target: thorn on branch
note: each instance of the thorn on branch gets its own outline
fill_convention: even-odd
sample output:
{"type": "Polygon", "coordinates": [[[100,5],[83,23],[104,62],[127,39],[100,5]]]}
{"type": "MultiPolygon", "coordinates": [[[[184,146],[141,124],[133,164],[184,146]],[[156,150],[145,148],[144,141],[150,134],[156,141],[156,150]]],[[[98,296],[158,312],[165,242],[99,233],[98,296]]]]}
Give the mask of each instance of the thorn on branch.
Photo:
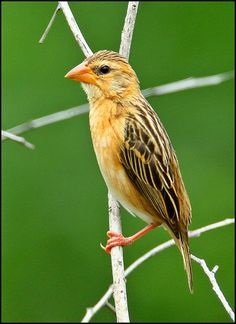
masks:
{"type": "Polygon", "coordinates": [[[219,267],[218,265],[215,265],[211,271],[214,275],[217,271],[218,271],[219,267]]]}
{"type": "Polygon", "coordinates": [[[3,129],[1,133],[2,135],[2,141],[7,138],[11,140],[19,143],[24,145],[26,147],[30,149],[34,149],[36,147],[33,144],[25,140],[25,138],[21,137],[11,133],[9,131],[5,131],[3,129]]]}
{"type": "Polygon", "coordinates": [[[114,313],[116,314],[116,312],[115,308],[112,304],[107,301],[105,305],[106,305],[108,309],[109,309],[114,313]]]}

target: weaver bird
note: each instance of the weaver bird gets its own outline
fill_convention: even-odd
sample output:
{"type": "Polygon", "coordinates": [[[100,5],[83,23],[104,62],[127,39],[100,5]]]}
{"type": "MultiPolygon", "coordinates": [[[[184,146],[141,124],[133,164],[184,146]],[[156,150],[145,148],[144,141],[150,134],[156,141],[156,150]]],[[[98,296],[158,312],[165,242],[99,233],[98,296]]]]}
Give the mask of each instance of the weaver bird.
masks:
{"type": "Polygon", "coordinates": [[[188,240],[188,228],[191,218],[191,208],[188,196],[182,178],[176,155],[166,131],[156,113],[144,97],[141,92],[136,74],[125,58],[116,52],[102,50],[87,58],[80,64],[67,73],[65,77],[80,82],[87,95],[90,105],[90,112],[89,117],[92,140],[99,167],[108,188],[113,197],[131,213],[138,216],[148,224],[145,228],[132,236],[126,238],[120,233],[110,231],[106,232],[109,238],[105,250],[109,253],[113,247],[130,244],[135,240],[156,227],[161,225],[168,230],[182,254],[190,290],[192,293],[192,271],[188,240]]]}

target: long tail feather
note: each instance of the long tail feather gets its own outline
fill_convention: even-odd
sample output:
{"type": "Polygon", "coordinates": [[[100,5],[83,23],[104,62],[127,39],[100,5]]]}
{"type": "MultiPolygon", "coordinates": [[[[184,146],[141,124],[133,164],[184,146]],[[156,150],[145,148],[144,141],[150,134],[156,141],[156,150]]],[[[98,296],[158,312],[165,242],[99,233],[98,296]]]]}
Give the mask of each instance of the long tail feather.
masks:
{"type": "Polygon", "coordinates": [[[191,293],[193,293],[193,279],[192,266],[190,253],[187,234],[188,233],[184,234],[181,233],[180,239],[178,241],[179,244],[178,245],[182,255],[185,269],[187,274],[188,284],[189,288],[191,293]]]}
{"type": "Polygon", "coordinates": [[[164,224],[164,228],[168,231],[174,240],[176,244],[182,255],[183,259],[184,266],[187,276],[188,284],[190,292],[193,293],[193,276],[191,259],[189,247],[188,238],[188,233],[184,231],[178,232],[178,237],[176,236],[169,226],[168,226],[164,224]]]}

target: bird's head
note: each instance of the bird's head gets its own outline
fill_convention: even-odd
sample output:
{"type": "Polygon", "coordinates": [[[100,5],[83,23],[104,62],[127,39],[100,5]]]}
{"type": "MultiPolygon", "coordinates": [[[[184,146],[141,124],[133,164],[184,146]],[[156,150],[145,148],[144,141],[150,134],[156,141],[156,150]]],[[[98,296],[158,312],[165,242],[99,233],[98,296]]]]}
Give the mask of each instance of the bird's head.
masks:
{"type": "Polygon", "coordinates": [[[114,100],[118,100],[135,94],[140,91],[139,82],[135,73],[125,58],[116,52],[104,50],[96,53],[86,59],[80,64],[68,72],[64,77],[80,82],[88,96],[89,100],[96,100],[102,97],[108,98],[114,100]]]}

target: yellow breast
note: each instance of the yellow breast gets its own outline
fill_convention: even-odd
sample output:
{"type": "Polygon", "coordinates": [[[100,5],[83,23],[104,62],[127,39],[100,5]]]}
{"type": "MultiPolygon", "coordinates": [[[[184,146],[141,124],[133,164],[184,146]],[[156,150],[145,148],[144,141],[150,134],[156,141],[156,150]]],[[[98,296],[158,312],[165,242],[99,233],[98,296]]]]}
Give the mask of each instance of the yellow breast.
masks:
{"type": "Polygon", "coordinates": [[[116,110],[116,105],[112,101],[108,100],[102,103],[102,105],[98,102],[91,106],[90,115],[90,127],[93,144],[98,163],[102,174],[107,185],[110,189],[114,182],[122,182],[121,180],[124,176],[122,166],[119,159],[119,153],[121,144],[123,140],[123,132],[125,120],[122,114],[117,115],[116,110]]]}
{"type": "Polygon", "coordinates": [[[125,112],[120,111],[120,110],[113,101],[108,100],[100,106],[99,101],[92,105],[90,111],[90,127],[93,144],[99,167],[108,188],[108,189],[117,200],[129,211],[133,214],[138,216],[148,223],[153,222],[152,216],[145,200],[138,192],[128,177],[124,168],[120,161],[120,151],[124,141],[125,116],[125,112]]]}

